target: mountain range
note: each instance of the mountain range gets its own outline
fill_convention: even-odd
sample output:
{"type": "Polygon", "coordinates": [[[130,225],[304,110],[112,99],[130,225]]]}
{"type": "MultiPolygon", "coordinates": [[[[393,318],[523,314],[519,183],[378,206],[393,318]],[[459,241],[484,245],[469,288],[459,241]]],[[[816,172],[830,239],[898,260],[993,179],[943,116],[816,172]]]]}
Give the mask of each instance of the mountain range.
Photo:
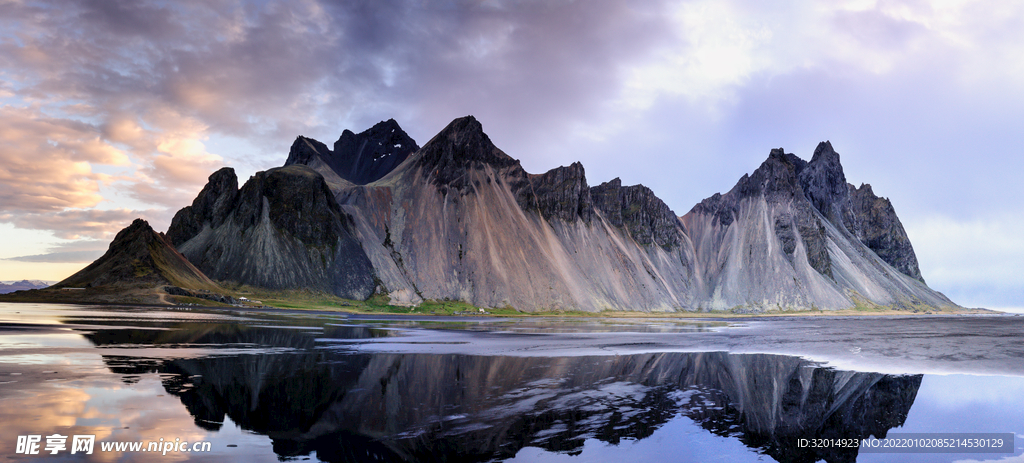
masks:
{"type": "Polygon", "coordinates": [[[828,141],[819,144],[809,162],[776,148],[753,174],[744,175],[731,191],[707,198],[680,217],[644,185],[623,186],[618,178],[591,187],[579,162],[534,175],[493,144],[478,121],[471,116],[455,119],[421,148],[391,119],[358,134],[346,130],[332,149],[306,136],[295,139],[284,166],[255,174],[240,188],[232,168],[216,171],[192,205],[178,211],[167,233],[168,240],[202,271],[213,279],[277,289],[306,288],[357,300],[384,293],[396,304],[416,304],[426,299],[464,301],[480,307],[511,307],[522,310],[626,310],[659,311],[698,310],[842,309],[856,306],[957,307],[948,298],[926,286],[909,240],[889,200],[876,196],[869,185],[848,185],[838,155],[828,141]]]}
{"type": "Polygon", "coordinates": [[[16,291],[40,289],[50,286],[51,282],[46,282],[38,280],[22,280],[20,281],[8,281],[0,282],[0,294],[4,294],[16,291]]]}
{"type": "MultiPolygon", "coordinates": [[[[924,283],[912,245],[889,200],[876,196],[870,185],[853,186],[846,181],[839,155],[828,141],[819,144],[809,162],[776,148],[754,172],[743,176],[729,192],[710,196],[679,217],[645,185],[626,186],[617,178],[591,187],[580,162],[538,174],[527,173],[517,161],[494,145],[473,116],[456,119],[421,147],[391,119],[358,134],[345,130],[332,148],[308,137],[296,137],[283,166],[257,173],[241,185],[231,167],[216,171],[191,205],[178,211],[162,241],[198,272],[195,289],[211,288],[212,281],[278,290],[309,290],[361,301],[378,294],[399,305],[415,305],[427,300],[463,301],[479,307],[509,307],[521,310],[741,311],[840,309],[881,306],[902,309],[959,307],[924,283]]],[[[88,283],[72,277],[56,285],[101,284],[103,279],[93,275],[88,283]]]]}

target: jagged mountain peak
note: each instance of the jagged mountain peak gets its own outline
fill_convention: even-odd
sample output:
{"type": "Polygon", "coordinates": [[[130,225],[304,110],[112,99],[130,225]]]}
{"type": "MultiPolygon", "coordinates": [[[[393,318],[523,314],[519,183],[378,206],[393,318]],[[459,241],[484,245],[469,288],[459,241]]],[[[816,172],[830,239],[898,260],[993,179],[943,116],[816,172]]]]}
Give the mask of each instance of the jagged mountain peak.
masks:
{"type": "Polygon", "coordinates": [[[325,161],[331,157],[331,150],[323,143],[311,138],[300,135],[296,138],[291,147],[285,165],[301,164],[305,165],[309,165],[318,157],[323,157],[325,161]]]}
{"type": "Polygon", "coordinates": [[[208,178],[208,186],[212,185],[233,184],[237,186],[237,176],[233,168],[229,167],[223,167],[211,174],[208,178]]]}
{"type": "Polygon", "coordinates": [[[814,207],[833,223],[838,225],[844,222],[844,209],[848,207],[849,197],[846,178],[840,160],[840,156],[833,148],[829,141],[819,142],[815,150],[811,160],[800,173],[799,178],[804,194],[814,207]]]}
{"type": "MultiPolygon", "coordinates": [[[[455,119],[423,146],[420,152],[419,165],[425,167],[424,174],[433,176],[433,180],[438,186],[451,185],[461,190],[465,186],[464,175],[466,170],[479,168],[486,164],[498,169],[519,166],[519,161],[509,156],[496,147],[484,131],[480,122],[472,115],[455,119]]],[[[520,176],[525,177],[525,171],[520,176]]]]}
{"type": "Polygon", "coordinates": [[[423,162],[438,162],[442,164],[455,163],[479,162],[504,164],[512,164],[514,160],[495,146],[483,129],[482,124],[472,115],[455,119],[429,141],[423,148],[424,153],[423,162]]]}
{"type": "Polygon", "coordinates": [[[847,185],[849,206],[843,210],[844,225],[848,231],[886,262],[901,272],[919,281],[924,282],[912,245],[889,199],[876,196],[872,190],[871,185],[862,183],[859,189],[850,184],[847,185]]]}
{"type": "Polygon", "coordinates": [[[419,148],[415,141],[404,131],[393,118],[378,123],[357,135],[346,128],[335,143],[333,151],[324,144],[314,139],[302,136],[297,137],[291,148],[285,166],[300,164],[309,166],[320,171],[322,175],[332,175],[328,170],[343,179],[358,185],[370,183],[387,175],[419,148]]]}
{"type": "Polygon", "coordinates": [[[141,231],[149,230],[153,230],[146,220],[140,218],[136,218],[129,226],[122,230],[116,235],[114,241],[110,244],[113,244],[127,235],[131,235],[137,233],[141,231]]]}
{"type": "MultiPolygon", "coordinates": [[[[402,135],[406,135],[396,120],[390,117],[388,120],[379,122],[375,124],[370,128],[359,134],[360,135],[373,135],[395,133],[401,133],[402,135]]],[[[347,137],[358,135],[349,129],[344,129],[338,141],[339,142],[347,137]]]]}
{"type": "Polygon", "coordinates": [[[598,186],[600,187],[619,188],[621,188],[622,184],[621,180],[618,176],[609,181],[603,183],[598,186]]]}
{"type": "Polygon", "coordinates": [[[819,142],[819,143],[816,147],[811,158],[811,162],[819,162],[823,159],[829,162],[839,162],[839,155],[835,151],[829,140],[819,142]]]}
{"type": "MultiPolygon", "coordinates": [[[[310,289],[329,292],[345,298],[366,299],[374,290],[373,269],[355,237],[353,219],[340,208],[321,173],[305,165],[291,165],[255,173],[238,191],[226,191],[216,199],[215,204],[228,203],[224,213],[211,213],[209,208],[190,206],[178,212],[168,232],[178,242],[177,247],[186,257],[205,273],[216,279],[275,289],[310,289]]],[[[197,204],[207,204],[207,199],[197,198],[197,204]]],[[[213,194],[209,187],[203,191],[213,194]]]]}
{"type": "Polygon", "coordinates": [[[326,246],[333,242],[338,235],[344,234],[345,218],[321,174],[304,165],[292,165],[258,172],[241,188],[234,218],[236,222],[247,227],[257,226],[265,214],[274,226],[282,230],[289,230],[292,236],[309,246],[326,246]],[[273,199],[264,205],[262,198],[273,199]],[[339,222],[336,217],[343,217],[339,222]]]}
{"type": "Polygon", "coordinates": [[[207,222],[216,227],[222,223],[230,213],[234,205],[238,190],[238,181],[234,169],[229,167],[224,167],[210,175],[207,183],[193,202],[191,206],[187,206],[177,212],[173,218],[166,236],[173,246],[179,246],[196,234],[202,229],[203,223],[207,222]]]}
{"type": "Polygon", "coordinates": [[[860,183],[862,184],[858,187],[854,189],[858,191],[859,192],[874,195],[873,190],[871,185],[866,183],[860,183]]]}
{"type": "Polygon", "coordinates": [[[743,176],[730,192],[742,198],[762,195],[769,196],[775,196],[780,195],[789,197],[799,194],[799,187],[798,177],[807,164],[807,163],[792,153],[786,153],[783,148],[771,149],[768,157],[752,174],[743,176]]]}
{"type": "Polygon", "coordinates": [[[926,304],[938,307],[952,304],[945,296],[896,276],[892,269],[923,283],[912,247],[889,201],[875,196],[868,185],[857,188],[847,183],[839,155],[828,140],[818,144],[809,163],[780,149],[772,150],[767,160],[749,176],[745,175],[729,193],[709,197],[694,207],[682,220],[691,239],[696,243],[709,243],[707,254],[715,257],[703,271],[724,295],[725,305],[777,298],[790,299],[782,304],[805,304],[800,298],[809,298],[817,304],[836,307],[851,303],[848,290],[882,305],[926,304]],[[748,271],[774,259],[766,271],[748,271]],[[722,245],[732,261],[719,261],[723,254],[722,245]],[[779,272],[792,274],[778,281],[779,272]]]}
{"type": "MultiPolygon", "coordinates": [[[[360,134],[373,136],[380,134],[389,134],[393,133],[402,135],[406,135],[396,120],[390,117],[388,120],[378,122],[369,129],[368,129],[360,134]]],[[[346,129],[342,136],[347,132],[354,135],[352,132],[346,129]]]]}

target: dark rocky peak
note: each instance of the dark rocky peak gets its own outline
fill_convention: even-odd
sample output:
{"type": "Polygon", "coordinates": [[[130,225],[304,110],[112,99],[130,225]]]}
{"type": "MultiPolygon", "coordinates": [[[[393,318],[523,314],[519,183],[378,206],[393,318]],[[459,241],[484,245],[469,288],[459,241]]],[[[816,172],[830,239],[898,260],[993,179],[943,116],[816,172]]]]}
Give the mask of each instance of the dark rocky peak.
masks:
{"type": "Polygon", "coordinates": [[[240,190],[237,186],[237,179],[232,169],[224,168],[211,175],[209,181],[192,205],[179,210],[168,229],[167,238],[177,248],[200,233],[205,225],[216,229],[230,217],[244,228],[254,226],[261,220],[265,206],[272,223],[279,229],[286,231],[308,244],[315,245],[329,244],[332,236],[337,236],[339,226],[346,226],[347,215],[341,211],[322,175],[305,165],[297,164],[255,173],[240,190]]]}
{"type": "Polygon", "coordinates": [[[309,165],[318,158],[326,162],[331,158],[331,150],[324,144],[314,139],[302,136],[298,136],[293,143],[290,149],[288,158],[286,161],[285,166],[296,164],[309,165]]]}
{"type": "Polygon", "coordinates": [[[840,156],[834,150],[829,140],[818,144],[811,160],[799,175],[799,179],[804,194],[816,209],[837,226],[843,224],[846,206],[848,202],[847,182],[840,161],[840,156]]]}
{"type": "Polygon", "coordinates": [[[672,210],[646,186],[636,185],[623,187],[619,178],[591,188],[590,192],[594,206],[613,226],[626,229],[636,242],[642,245],[656,244],[668,249],[673,249],[680,245],[682,230],[678,219],[672,210]]]}
{"type": "Polygon", "coordinates": [[[743,198],[763,195],[768,198],[783,197],[789,198],[800,194],[800,189],[798,178],[801,171],[806,167],[807,163],[791,153],[785,153],[783,148],[772,149],[767,159],[750,175],[744,175],[729,194],[743,198]]]}
{"type": "Polygon", "coordinates": [[[352,142],[367,140],[378,142],[391,142],[392,145],[397,143],[404,145],[399,148],[413,148],[413,151],[418,148],[414,141],[399,125],[393,118],[388,120],[379,122],[370,128],[358,134],[356,134],[349,130],[344,130],[340,138],[334,143],[335,152],[343,151],[352,142]]]}
{"type": "Polygon", "coordinates": [[[204,223],[208,223],[215,227],[223,223],[234,207],[238,191],[238,183],[236,175],[232,168],[224,167],[210,175],[207,183],[191,205],[179,210],[173,218],[167,233],[167,237],[174,246],[179,246],[190,239],[201,231],[204,223]]]}
{"type": "Polygon", "coordinates": [[[296,165],[314,165],[318,161],[325,164],[342,178],[356,184],[363,185],[377,180],[387,175],[419,148],[415,141],[405,133],[394,119],[377,123],[369,129],[358,134],[346,129],[335,143],[333,151],[324,144],[316,140],[301,136],[297,137],[290,150],[285,166],[296,165]]]}
{"type": "Polygon", "coordinates": [[[153,271],[154,263],[150,255],[150,245],[165,245],[164,238],[153,230],[146,220],[137,218],[127,227],[118,232],[110,244],[105,254],[84,269],[59,283],[55,286],[91,287],[134,282],[141,280],[148,282],[160,282],[160,276],[153,271]]]}
{"type": "Polygon", "coordinates": [[[591,190],[586,182],[584,166],[579,162],[575,162],[569,166],[563,166],[552,169],[543,174],[529,175],[529,187],[528,191],[521,193],[518,198],[520,206],[525,210],[538,210],[546,220],[551,220],[555,218],[569,222],[580,219],[587,223],[591,221],[593,213],[593,204],[591,196],[591,190]]]}
{"type": "Polygon", "coordinates": [[[342,212],[322,175],[307,166],[293,165],[259,172],[249,179],[239,192],[234,221],[244,228],[255,226],[266,213],[272,224],[308,245],[319,246],[332,244],[337,237],[343,233],[341,227],[350,227],[347,214],[342,212]]]}
{"type": "Polygon", "coordinates": [[[723,195],[717,193],[693,206],[689,214],[712,214],[724,226],[730,226],[739,210],[739,202],[745,198],[764,197],[768,200],[785,200],[803,197],[799,179],[802,171],[807,168],[807,162],[779,147],[768,152],[768,158],[751,174],[743,174],[729,192],[723,195]]]}
{"type": "Polygon", "coordinates": [[[419,148],[415,141],[403,130],[393,118],[378,123],[364,132],[356,134],[348,130],[343,131],[341,137],[335,142],[333,155],[328,160],[328,165],[343,178],[357,184],[367,184],[382,178],[393,170],[419,148]]]}
{"type": "MultiPolygon", "coordinates": [[[[465,174],[469,170],[478,169],[488,164],[496,169],[513,167],[520,172],[519,162],[498,149],[483,131],[482,126],[472,115],[454,120],[420,149],[419,165],[425,167],[424,173],[432,177],[433,183],[439,187],[448,186],[464,191],[470,183],[465,174]]],[[[520,174],[525,178],[525,171],[520,174]]]]}
{"type": "Polygon", "coordinates": [[[713,214],[723,226],[729,226],[733,221],[738,210],[740,201],[745,198],[763,196],[768,200],[785,200],[804,196],[799,181],[800,174],[807,168],[808,163],[791,153],[786,153],[783,148],[776,148],[771,150],[767,159],[751,174],[744,174],[732,189],[724,195],[717,193],[695,205],[689,212],[696,214],[713,214]]]}

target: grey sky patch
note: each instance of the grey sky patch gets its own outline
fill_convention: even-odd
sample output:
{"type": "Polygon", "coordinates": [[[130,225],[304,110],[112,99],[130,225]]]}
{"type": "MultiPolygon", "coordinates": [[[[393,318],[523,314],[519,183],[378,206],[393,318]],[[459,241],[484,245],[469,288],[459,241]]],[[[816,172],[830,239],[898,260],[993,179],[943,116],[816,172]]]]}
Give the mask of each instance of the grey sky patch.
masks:
{"type": "Polygon", "coordinates": [[[19,262],[64,263],[90,263],[102,255],[109,248],[109,242],[105,240],[92,240],[86,239],[61,243],[50,247],[46,253],[33,255],[19,256],[4,258],[3,260],[19,262]]]}
{"type": "Polygon", "coordinates": [[[142,211],[123,209],[108,210],[88,209],[75,209],[54,213],[18,214],[0,215],[0,222],[9,222],[20,228],[51,231],[58,238],[74,240],[83,239],[89,239],[108,240],[113,238],[116,233],[128,225],[136,218],[142,218],[152,221],[154,217],[169,224],[169,219],[165,219],[167,212],[160,210],[152,210],[142,211]]]}
{"type": "Polygon", "coordinates": [[[22,256],[7,258],[3,260],[22,262],[63,263],[90,263],[103,255],[104,251],[68,251],[66,252],[57,252],[38,255],[22,256]]]}

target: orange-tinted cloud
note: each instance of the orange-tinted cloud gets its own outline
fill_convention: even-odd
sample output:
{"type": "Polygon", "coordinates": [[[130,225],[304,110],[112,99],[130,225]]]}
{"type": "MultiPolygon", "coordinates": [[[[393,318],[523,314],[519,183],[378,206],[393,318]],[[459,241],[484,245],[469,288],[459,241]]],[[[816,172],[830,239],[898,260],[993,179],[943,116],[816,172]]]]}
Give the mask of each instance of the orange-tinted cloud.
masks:
{"type": "Polygon", "coordinates": [[[92,164],[127,166],[130,160],[125,152],[103,140],[95,127],[73,120],[48,117],[38,111],[28,108],[0,107],[0,201],[0,211],[8,213],[24,211],[36,212],[59,211],[68,208],[81,208],[94,207],[102,201],[99,191],[100,184],[111,180],[110,176],[92,171],[92,164]]]}

